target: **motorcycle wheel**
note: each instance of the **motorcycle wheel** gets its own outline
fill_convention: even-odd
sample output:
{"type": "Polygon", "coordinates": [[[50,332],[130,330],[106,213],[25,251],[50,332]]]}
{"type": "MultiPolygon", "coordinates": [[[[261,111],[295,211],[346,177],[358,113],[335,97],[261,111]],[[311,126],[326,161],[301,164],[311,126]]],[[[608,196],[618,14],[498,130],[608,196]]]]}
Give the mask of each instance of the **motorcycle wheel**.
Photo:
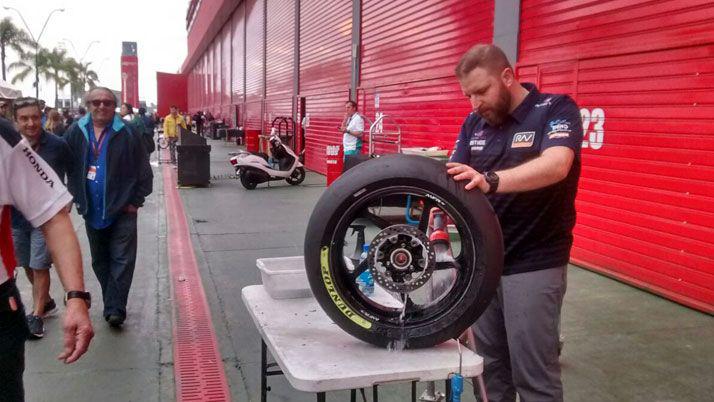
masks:
{"type": "Polygon", "coordinates": [[[245,189],[250,190],[254,189],[257,187],[257,183],[251,180],[250,179],[245,169],[241,169],[240,174],[240,179],[241,183],[245,189]]]}
{"type": "Polygon", "coordinates": [[[485,196],[478,191],[465,191],[464,185],[450,178],[443,163],[424,157],[405,155],[392,155],[370,160],[346,172],[328,188],[315,206],[307,227],[304,254],[307,274],[311,289],[318,302],[332,320],[346,332],[366,342],[389,348],[420,348],[433,346],[458,336],[477,320],[495,293],[503,266],[503,246],[500,226],[493,210],[485,196]],[[429,240],[429,228],[434,211],[441,211],[454,224],[447,226],[453,257],[443,251],[443,247],[429,240]],[[366,243],[370,245],[367,257],[355,267],[349,258],[354,251],[356,235],[347,233],[351,225],[365,225],[366,243]],[[369,270],[375,281],[372,295],[357,283],[364,270],[369,270]]]}
{"type": "Polygon", "coordinates": [[[305,168],[299,167],[295,169],[290,177],[286,179],[286,182],[292,185],[297,185],[301,184],[304,180],[306,176],[305,168]]]}

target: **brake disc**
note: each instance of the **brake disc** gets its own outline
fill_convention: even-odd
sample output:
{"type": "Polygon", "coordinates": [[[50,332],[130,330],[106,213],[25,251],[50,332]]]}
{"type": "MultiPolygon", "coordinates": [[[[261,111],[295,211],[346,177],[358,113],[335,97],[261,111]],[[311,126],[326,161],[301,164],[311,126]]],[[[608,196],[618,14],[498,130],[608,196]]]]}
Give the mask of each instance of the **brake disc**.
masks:
{"type": "Polygon", "coordinates": [[[393,292],[406,293],[414,291],[424,285],[430,278],[435,267],[435,252],[425,234],[417,228],[410,225],[400,224],[390,226],[382,230],[371,242],[368,257],[370,271],[375,281],[385,289],[393,292]]]}

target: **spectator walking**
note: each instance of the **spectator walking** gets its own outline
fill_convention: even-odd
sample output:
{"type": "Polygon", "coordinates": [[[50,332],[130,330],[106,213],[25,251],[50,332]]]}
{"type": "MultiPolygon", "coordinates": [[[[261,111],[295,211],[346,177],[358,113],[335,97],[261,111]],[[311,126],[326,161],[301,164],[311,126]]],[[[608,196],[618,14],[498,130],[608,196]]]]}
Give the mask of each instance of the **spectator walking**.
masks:
{"type": "Polygon", "coordinates": [[[137,249],[137,212],[151,192],[153,175],[140,135],[133,132],[115,112],[117,101],[112,91],[104,87],[96,87],[87,93],[85,102],[90,112],[81,119],[66,133],[65,138],[74,155],[73,164],[68,173],[68,187],[74,196],[78,211],[84,218],[92,259],[92,266],[101,287],[104,305],[103,316],[110,326],[117,328],[122,327],[127,315],[126,308],[135,265],[137,249]]]}
{"type": "Polygon", "coordinates": [[[202,135],[203,123],[204,118],[202,113],[201,111],[197,111],[193,116],[193,120],[196,128],[196,132],[198,135],[202,135]]]}
{"type": "Polygon", "coordinates": [[[176,162],[175,149],[175,145],[178,140],[179,126],[187,130],[187,125],[183,118],[178,112],[178,108],[173,104],[170,108],[170,112],[164,119],[163,126],[164,132],[164,136],[169,143],[170,155],[171,164],[176,162]]]}
{"type": "MultiPolygon", "coordinates": [[[[17,209],[12,208],[12,231],[15,255],[17,259],[17,265],[23,267],[32,286],[33,302],[33,309],[27,317],[27,321],[31,338],[38,339],[44,336],[44,316],[53,313],[57,308],[55,301],[50,297],[50,269],[52,261],[42,231],[34,227],[17,209]]],[[[15,123],[22,136],[29,144],[32,149],[50,166],[61,181],[65,182],[66,169],[71,157],[71,152],[67,144],[58,137],[44,130],[41,126],[41,112],[39,108],[39,102],[34,98],[21,98],[16,100],[13,112],[15,123]]]]}
{"type": "Polygon", "coordinates": [[[47,105],[46,104],[44,100],[41,99],[39,100],[40,104],[40,108],[42,112],[42,116],[41,121],[43,127],[44,127],[47,121],[47,113],[49,108],[45,106],[47,105]]]}
{"type": "Polygon", "coordinates": [[[145,131],[145,126],[143,120],[138,116],[134,114],[133,110],[133,106],[129,103],[122,103],[121,105],[119,114],[125,122],[129,124],[129,126],[133,132],[142,136],[145,131]]]}
{"type": "Polygon", "coordinates": [[[75,116],[75,120],[79,120],[80,119],[86,115],[86,110],[83,106],[79,106],[77,110],[77,114],[75,116]]]}
{"type": "Polygon", "coordinates": [[[154,152],[155,148],[154,134],[156,123],[154,117],[146,115],[146,110],[143,106],[138,109],[139,117],[143,122],[145,129],[144,136],[146,152],[150,154],[150,153],[154,152]]]}
{"type": "Polygon", "coordinates": [[[70,113],[68,109],[64,109],[62,113],[65,129],[69,127],[74,121],[74,119],[70,113]]]}
{"type": "Polygon", "coordinates": [[[11,118],[11,113],[10,108],[11,104],[11,100],[7,99],[0,99],[0,117],[10,120],[11,118]]]}
{"type": "Polygon", "coordinates": [[[24,400],[23,373],[25,364],[24,357],[24,345],[27,335],[27,326],[24,314],[24,308],[14,279],[15,259],[10,227],[10,207],[14,206],[26,217],[33,226],[41,227],[65,292],[66,307],[63,321],[64,347],[58,358],[66,363],[73,363],[85,353],[93,336],[93,330],[88,311],[91,302],[89,293],[85,291],[80,248],[66,206],[73,198],[47,163],[35,153],[25,140],[15,131],[9,121],[0,118],[0,399],[9,402],[20,402],[24,400]]]}
{"type": "Polygon", "coordinates": [[[54,134],[61,137],[65,131],[65,126],[63,121],[59,113],[56,109],[50,109],[48,114],[46,124],[45,122],[44,128],[46,131],[54,134]]]}

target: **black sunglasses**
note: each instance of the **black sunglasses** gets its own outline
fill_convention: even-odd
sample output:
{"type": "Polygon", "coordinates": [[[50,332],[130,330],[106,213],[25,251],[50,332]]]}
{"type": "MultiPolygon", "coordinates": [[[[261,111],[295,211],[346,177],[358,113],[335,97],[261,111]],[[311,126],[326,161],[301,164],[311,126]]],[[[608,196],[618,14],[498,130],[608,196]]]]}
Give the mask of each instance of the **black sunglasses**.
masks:
{"type": "Polygon", "coordinates": [[[106,107],[113,107],[115,106],[115,102],[112,100],[92,100],[88,103],[90,103],[95,107],[100,107],[98,106],[103,105],[106,107]]]}

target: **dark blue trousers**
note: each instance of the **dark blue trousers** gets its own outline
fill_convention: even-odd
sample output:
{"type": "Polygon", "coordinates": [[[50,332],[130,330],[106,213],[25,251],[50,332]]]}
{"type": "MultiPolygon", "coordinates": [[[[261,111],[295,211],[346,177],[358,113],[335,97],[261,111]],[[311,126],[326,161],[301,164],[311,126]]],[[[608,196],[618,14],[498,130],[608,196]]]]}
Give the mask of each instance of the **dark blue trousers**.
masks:
{"type": "Polygon", "coordinates": [[[0,285],[0,401],[7,402],[24,402],[23,374],[24,370],[24,346],[28,333],[23,306],[20,300],[20,294],[15,285],[14,280],[9,280],[0,285]],[[15,300],[14,309],[10,308],[9,297],[15,300]]]}
{"type": "Polygon", "coordinates": [[[95,229],[86,223],[86,229],[89,241],[92,259],[92,266],[101,287],[104,307],[103,312],[105,319],[110,315],[117,315],[126,318],[126,307],[135,267],[137,248],[137,213],[123,213],[109,227],[102,229],[95,229]]]}

